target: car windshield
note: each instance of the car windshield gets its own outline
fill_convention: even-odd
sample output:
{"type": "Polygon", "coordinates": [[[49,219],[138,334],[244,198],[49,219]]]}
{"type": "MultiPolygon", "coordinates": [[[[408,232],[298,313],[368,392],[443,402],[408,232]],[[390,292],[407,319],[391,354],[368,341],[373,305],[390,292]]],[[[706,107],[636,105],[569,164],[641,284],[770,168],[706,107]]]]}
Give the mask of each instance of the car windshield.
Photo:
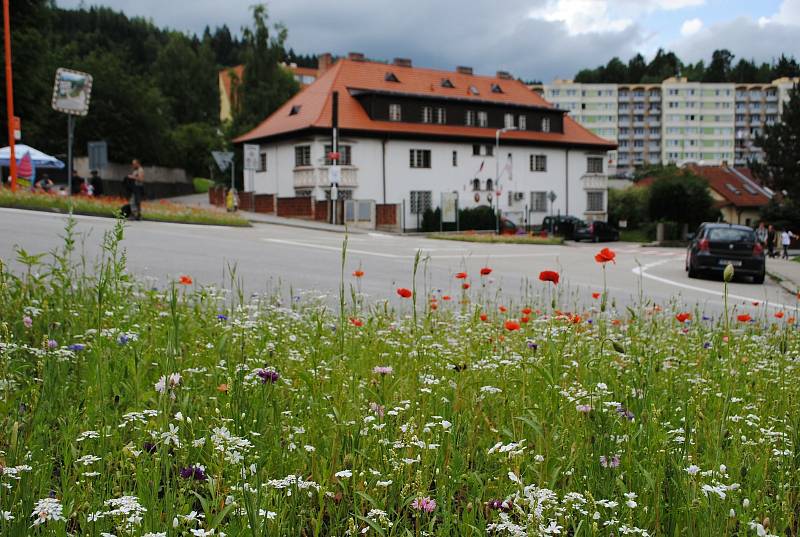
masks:
{"type": "Polygon", "coordinates": [[[754,241],[754,233],[751,231],[732,228],[714,228],[709,230],[708,237],[709,241],[732,242],[737,242],[754,241]]]}

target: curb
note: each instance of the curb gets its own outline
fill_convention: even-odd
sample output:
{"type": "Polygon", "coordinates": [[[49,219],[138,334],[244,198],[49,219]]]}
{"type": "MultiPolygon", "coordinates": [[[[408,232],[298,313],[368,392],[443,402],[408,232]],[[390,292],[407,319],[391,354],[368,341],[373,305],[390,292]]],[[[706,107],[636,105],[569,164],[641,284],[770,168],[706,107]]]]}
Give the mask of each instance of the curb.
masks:
{"type": "Polygon", "coordinates": [[[772,280],[779,286],[789,293],[793,295],[798,294],[798,289],[800,289],[800,286],[794,285],[794,282],[784,277],[777,273],[771,272],[767,270],[766,273],[768,277],[772,280]],[[794,286],[789,286],[784,282],[791,282],[794,286]]]}
{"type": "Polygon", "coordinates": [[[254,224],[277,225],[282,226],[328,232],[342,234],[348,234],[352,235],[359,234],[366,234],[370,231],[356,228],[351,228],[333,229],[316,226],[312,224],[306,224],[302,221],[294,222],[271,221],[249,218],[247,218],[248,222],[254,224]]]}

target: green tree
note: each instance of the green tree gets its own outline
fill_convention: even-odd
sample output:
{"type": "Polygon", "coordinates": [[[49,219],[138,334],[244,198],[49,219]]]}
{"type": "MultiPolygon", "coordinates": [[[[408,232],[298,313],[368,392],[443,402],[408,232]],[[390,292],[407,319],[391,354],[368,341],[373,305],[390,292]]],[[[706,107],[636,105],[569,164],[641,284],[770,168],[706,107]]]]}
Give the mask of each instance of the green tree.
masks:
{"type": "Polygon", "coordinates": [[[643,224],[648,221],[649,215],[649,188],[633,186],[626,189],[609,189],[608,194],[608,205],[609,221],[616,226],[621,219],[627,222],[627,229],[637,229],[643,224]]]}
{"type": "Polygon", "coordinates": [[[704,82],[729,82],[731,73],[731,66],[734,56],[731,52],[726,49],[722,49],[713,51],[711,62],[706,70],[702,80],[704,82]]]}
{"type": "Polygon", "coordinates": [[[649,188],[648,212],[651,220],[656,221],[661,220],[688,224],[692,226],[713,218],[713,201],[706,182],[702,179],[673,167],[665,167],[649,188]]]}
{"type": "Polygon", "coordinates": [[[225,141],[219,129],[207,123],[197,122],[178,126],[170,132],[170,144],[174,149],[174,159],[184,167],[191,176],[209,177],[209,168],[213,163],[210,151],[224,149],[225,141]]]}
{"type": "Polygon", "coordinates": [[[253,26],[244,30],[245,56],[244,71],[242,83],[238,86],[237,108],[234,112],[234,121],[235,131],[241,133],[252,128],[268,116],[299,90],[299,86],[289,71],[281,66],[280,62],[285,55],[284,45],[287,35],[287,29],[280,25],[273,26],[274,36],[270,36],[266,5],[260,4],[253,7],[253,26]]]}
{"type": "Polygon", "coordinates": [[[790,198],[796,201],[800,200],[800,89],[796,84],[789,94],[789,100],[785,103],[780,120],[772,125],[765,127],[763,136],[759,136],[755,144],[763,149],[765,157],[763,164],[754,165],[754,169],[760,178],[776,191],[785,191],[790,198]]]}

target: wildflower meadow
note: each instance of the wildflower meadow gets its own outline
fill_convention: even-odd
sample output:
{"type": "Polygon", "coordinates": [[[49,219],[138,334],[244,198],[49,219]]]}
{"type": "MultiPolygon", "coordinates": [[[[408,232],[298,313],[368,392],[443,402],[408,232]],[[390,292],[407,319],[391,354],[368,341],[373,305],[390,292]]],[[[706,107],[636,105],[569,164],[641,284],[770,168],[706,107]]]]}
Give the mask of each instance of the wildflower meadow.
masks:
{"type": "MultiPolygon", "coordinates": [[[[708,312],[635,298],[624,308],[609,298],[602,285],[584,303],[571,298],[556,267],[530,265],[531,282],[516,300],[499,300],[491,260],[478,272],[453,273],[453,296],[427,286],[422,255],[411,267],[402,288],[387,282],[385,297],[363,297],[359,291],[362,280],[382,278],[364,265],[350,272],[344,241],[338,302],[333,305],[308,296],[242,295],[232,275],[230,289],[199,285],[190,270],[157,287],[126,272],[122,222],[103,238],[102,258],[81,260],[72,223],[65,230],[63,248],[43,256],[18,250],[19,271],[0,266],[0,536],[423,536],[797,535],[800,522],[798,430],[800,387],[796,366],[800,355],[794,311],[775,310],[764,304],[738,304],[724,311],[708,312]]],[[[597,265],[598,281],[615,268],[613,250],[605,249],[586,261],[597,265]]]]}

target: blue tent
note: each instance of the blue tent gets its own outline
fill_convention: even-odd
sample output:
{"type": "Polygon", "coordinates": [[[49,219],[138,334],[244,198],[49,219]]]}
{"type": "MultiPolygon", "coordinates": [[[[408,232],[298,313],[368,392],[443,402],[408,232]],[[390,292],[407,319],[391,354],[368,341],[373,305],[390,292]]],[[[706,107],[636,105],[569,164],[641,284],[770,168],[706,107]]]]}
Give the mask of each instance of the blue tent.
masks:
{"type": "MultiPolygon", "coordinates": [[[[18,165],[27,151],[31,157],[32,163],[35,168],[64,169],[66,165],[61,161],[36,149],[24,144],[15,144],[15,159],[18,165]]],[[[10,147],[4,147],[0,149],[0,167],[8,168],[10,164],[10,147]]]]}

